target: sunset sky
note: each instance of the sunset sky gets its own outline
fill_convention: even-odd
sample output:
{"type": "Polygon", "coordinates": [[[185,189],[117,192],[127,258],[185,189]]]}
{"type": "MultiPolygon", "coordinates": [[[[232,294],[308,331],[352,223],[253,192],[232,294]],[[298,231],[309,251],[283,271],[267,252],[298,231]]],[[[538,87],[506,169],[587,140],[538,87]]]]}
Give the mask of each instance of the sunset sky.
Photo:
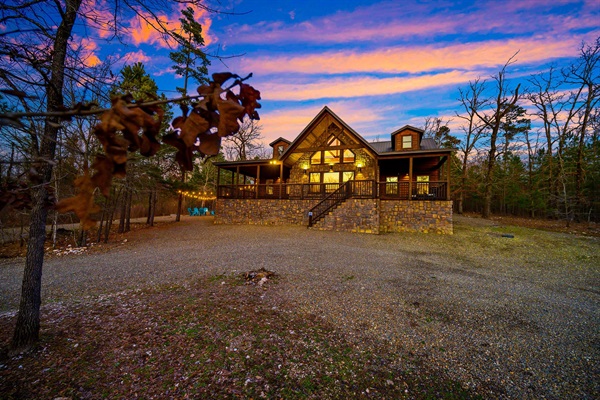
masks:
{"type": "MultiPolygon", "coordinates": [[[[292,140],[326,104],[365,138],[387,140],[391,132],[406,124],[421,126],[428,115],[450,119],[458,110],[458,89],[477,77],[489,80],[517,50],[516,63],[509,68],[509,78],[522,81],[531,74],[546,70],[552,63],[559,68],[576,59],[582,40],[590,43],[600,35],[600,0],[554,0],[404,1],[312,0],[256,1],[234,0],[229,8],[226,1],[220,2],[223,8],[238,15],[203,14],[198,17],[204,26],[208,52],[225,56],[240,55],[223,61],[213,60],[210,72],[231,71],[242,75],[254,73],[250,83],[262,92],[261,121],[266,144],[280,136],[292,140]]],[[[132,61],[142,61],[168,97],[175,97],[174,88],[182,82],[170,72],[169,49],[139,24],[132,20],[130,42],[116,50],[132,61]]],[[[91,40],[88,45],[91,54],[101,56],[107,49],[91,40]]],[[[165,12],[165,18],[176,22],[180,12],[175,9],[165,12]]],[[[456,119],[449,124],[458,133],[456,119]]]]}

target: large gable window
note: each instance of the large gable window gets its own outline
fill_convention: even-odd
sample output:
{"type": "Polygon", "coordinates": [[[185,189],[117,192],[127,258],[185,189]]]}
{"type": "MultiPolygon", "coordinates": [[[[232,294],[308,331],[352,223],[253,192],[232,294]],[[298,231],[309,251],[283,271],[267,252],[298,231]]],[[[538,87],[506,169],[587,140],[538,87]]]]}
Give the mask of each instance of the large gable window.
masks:
{"type": "MultiPolygon", "coordinates": [[[[325,164],[332,165],[330,164],[349,163],[354,163],[356,158],[355,153],[348,149],[341,150],[339,149],[325,149],[320,151],[315,152],[311,157],[311,165],[321,164],[325,164]]],[[[327,142],[327,147],[338,147],[343,145],[335,136],[331,136],[327,142]]]]}

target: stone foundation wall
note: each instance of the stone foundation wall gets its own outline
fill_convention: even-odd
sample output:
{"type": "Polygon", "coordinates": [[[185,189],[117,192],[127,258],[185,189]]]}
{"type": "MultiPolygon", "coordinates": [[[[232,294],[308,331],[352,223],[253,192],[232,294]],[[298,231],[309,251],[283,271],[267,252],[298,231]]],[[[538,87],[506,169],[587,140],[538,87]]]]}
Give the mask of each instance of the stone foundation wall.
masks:
{"type": "Polygon", "coordinates": [[[380,200],[380,233],[403,232],[415,232],[449,234],[453,234],[452,211],[452,201],[416,201],[380,200]]]}
{"type": "Polygon", "coordinates": [[[377,199],[348,199],[331,213],[314,225],[315,228],[320,230],[343,231],[378,234],[379,232],[379,213],[377,207],[377,199]]]}
{"type": "MultiPolygon", "coordinates": [[[[315,229],[324,230],[358,232],[374,234],[400,232],[415,232],[449,234],[453,234],[452,213],[452,201],[423,201],[360,199],[348,199],[331,213],[314,225],[315,229]]],[[[285,225],[308,225],[308,210],[317,204],[318,200],[241,199],[218,199],[216,203],[215,216],[215,224],[285,225]]]]}
{"type": "Polygon", "coordinates": [[[268,199],[217,199],[215,210],[215,224],[239,224],[262,225],[308,225],[308,210],[318,203],[316,200],[290,200],[268,199]]]}

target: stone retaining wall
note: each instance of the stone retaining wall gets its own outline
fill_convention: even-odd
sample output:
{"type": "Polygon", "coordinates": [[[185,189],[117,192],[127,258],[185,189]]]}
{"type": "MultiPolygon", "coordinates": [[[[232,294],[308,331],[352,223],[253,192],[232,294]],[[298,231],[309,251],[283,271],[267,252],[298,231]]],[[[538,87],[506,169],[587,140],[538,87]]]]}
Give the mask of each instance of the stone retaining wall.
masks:
{"type": "Polygon", "coordinates": [[[323,219],[317,222],[314,227],[320,230],[345,231],[364,233],[368,233],[379,234],[379,213],[377,207],[377,199],[348,199],[323,219]]]}
{"type": "Polygon", "coordinates": [[[452,201],[436,201],[380,200],[380,233],[403,232],[417,232],[430,233],[453,234],[452,211],[452,201]]]}
{"type": "MultiPolygon", "coordinates": [[[[382,233],[405,232],[415,232],[449,234],[453,234],[452,213],[452,201],[418,201],[396,200],[358,199],[348,199],[323,219],[315,224],[314,228],[322,230],[344,231],[377,234],[382,233]]],[[[220,199],[216,201],[215,224],[287,225],[308,225],[308,211],[319,201],[317,200],[241,199],[220,199]]]]}
{"type": "Polygon", "coordinates": [[[308,225],[308,210],[317,204],[318,200],[290,200],[268,199],[217,199],[215,211],[215,224],[239,224],[262,225],[308,225]]]}

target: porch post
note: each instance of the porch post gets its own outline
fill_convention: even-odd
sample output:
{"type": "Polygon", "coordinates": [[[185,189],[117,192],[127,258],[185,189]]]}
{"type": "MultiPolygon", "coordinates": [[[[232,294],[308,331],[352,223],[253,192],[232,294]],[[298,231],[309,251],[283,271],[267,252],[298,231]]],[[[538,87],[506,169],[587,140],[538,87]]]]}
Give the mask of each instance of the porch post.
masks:
{"type": "Polygon", "coordinates": [[[279,193],[279,199],[283,198],[282,197],[282,193],[283,177],[282,179],[283,173],[283,164],[281,161],[280,165],[279,178],[280,182],[279,193]]]}
{"type": "Polygon", "coordinates": [[[450,189],[451,169],[451,157],[449,156],[446,161],[447,176],[446,193],[446,200],[450,200],[450,189]]]}
{"type": "Polygon", "coordinates": [[[239,184],[239,179],[240,175],[239,170],[239,164],[236,168],[236,176],[235,185],[238,186],[239,184]]]}
{"type": "Polygon", "coordinates": [[[255,182],[255,198],[259,199],[258,198],[259,189],[260,177],[260,165],[257,165],[257,170],[255,182]]]}
{"type": "Polygon", "coordinates": [[[217,167],[217,182],[216,187],[217,197],[218,199],[221,195],[220,194],[220,189],[219,191],[220,186],[220,182],[221,168],[219,167],[217,167]]]}
{"type": "Polygon", "coordinates": [[[409,187],[408,199],[411,200],[412,200],[412,184],[413,166],[413,157],[410,157],[409,160],[409,184],[408,189],[409,187]]]}

